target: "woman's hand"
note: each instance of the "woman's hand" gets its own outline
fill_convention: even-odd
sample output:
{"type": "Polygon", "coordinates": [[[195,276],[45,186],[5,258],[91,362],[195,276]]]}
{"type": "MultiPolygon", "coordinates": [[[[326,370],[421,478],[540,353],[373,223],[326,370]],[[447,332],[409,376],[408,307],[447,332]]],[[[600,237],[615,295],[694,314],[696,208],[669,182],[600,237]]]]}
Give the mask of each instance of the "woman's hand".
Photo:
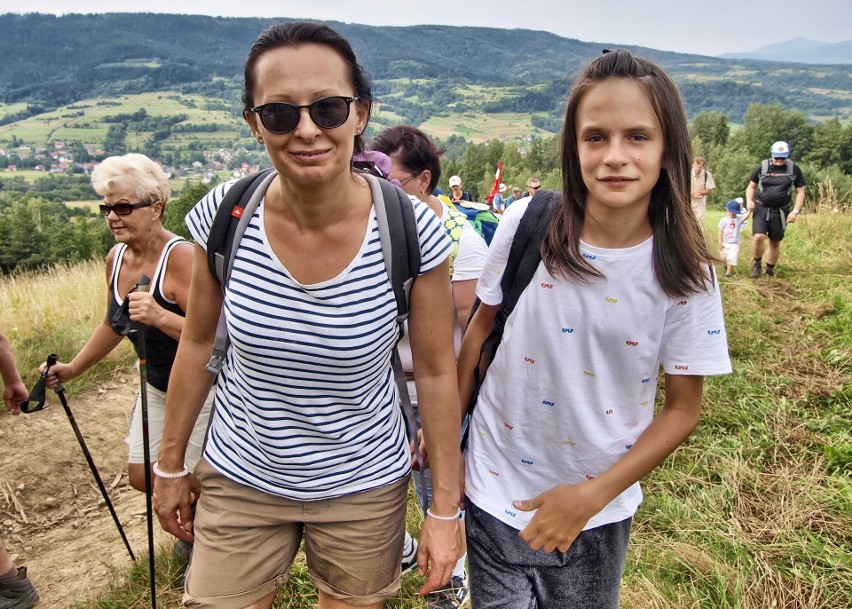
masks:
{"type": "Polygon", "coordinates": [[[466,551],[463,521],[460,517],[449,520],[442,520],[426,516],[423,520],[417,558],[417,562],[420,574],[428,578],[419,591],[422,596],[435,591],[446,585],[449,581],[456,563],[466,551]]]}
{"type": "Polygon", "coordinates": [[[186,476],[178,478],[163,478],[155,475],[153,493],[153,506],[162,527],[165,531],[180,539],[192,543],[194,539],[193,532],[193,513],[191,507],[200,495],[201,487],[196,477],[192,473],[186,476]]]}
{"type": "Polygon", "coordinates": [[[157,327],[166,311],[156,302],[152,293],[140,291],[136,291],[127,294],[129,316],[131,320],[145,325],[157,327]]]}
{"type": "Polygon", "coordinates": [[[418,429],[415,440],[410,443],[411,465],[412,470],[419,472],[429,468],[428,453],[422,429],[418,429]],[[417,446],[419,449],[422,461],[418,461],[414,442],[417,442],[417,446]]]}
{"type": "MultiPolygon", "coordinates": [[[[74,368],[72,363],[67,363],[57,362],[50,367],[50,373],[45,379],[45,384],[48,388],[55,389],[59,382],[67,382],[75,377],[74,368]]],[[[38,369],[40,376],[48,365],[46,363],[42,363],[38,369]]]]}

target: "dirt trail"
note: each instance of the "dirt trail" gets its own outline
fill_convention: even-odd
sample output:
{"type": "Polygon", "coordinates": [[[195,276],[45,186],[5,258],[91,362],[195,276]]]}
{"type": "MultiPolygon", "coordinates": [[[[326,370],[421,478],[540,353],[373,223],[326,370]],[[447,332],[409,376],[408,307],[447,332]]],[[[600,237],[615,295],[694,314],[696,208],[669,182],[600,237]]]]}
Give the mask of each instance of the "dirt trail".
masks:
{"type": "MultiPolygon", "coordinates": [[[[67,609],[75,606],[75,601],[94,598],[107,589],[111,566],[124,572],[132,563],[56,394],[48,390],[48,409],[35,413],[13,417],[4,412],[0,417],[0,440],[4,458],[0,466],[0,534],[17,564],[25,564],[41,598],[40,608],[67,609]]],[[[127,449],[124,439],[138,381],[128,376],[67,399],[137,558],[143,560],[147,552],[144,496],[129,486],[126,471],[127,449]]],[[[170,546],[172,542],[154,521],[158,547],[170,546]]]]}

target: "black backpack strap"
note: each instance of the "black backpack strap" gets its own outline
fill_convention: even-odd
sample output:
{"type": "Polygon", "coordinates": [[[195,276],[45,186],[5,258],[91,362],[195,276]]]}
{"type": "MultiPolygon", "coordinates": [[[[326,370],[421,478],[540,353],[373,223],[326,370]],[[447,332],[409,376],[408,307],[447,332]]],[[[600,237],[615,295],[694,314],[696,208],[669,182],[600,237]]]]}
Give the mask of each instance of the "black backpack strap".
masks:
{"type": "MultiPolygon", "coordinates": [[[[242,179],[231,186],[217,209],[216,215],[208,237],[207,247],[208,262],[211,272],[219,281],[224,291],[230,276],[237,247],[255,211],[263,198],[270,183],[278,174],[274,169],[268,169],[242,179]]],[[[206,368],[209,373],[218,374],[224,365],[229,342],[224,306],[220,313],[210,360],[206,368]]]]}
{"type": "MultiPolygon", "coordinates": [[[[514,309],[520,297],[534,276],[541,260],[541,246],[556,209],[562,198],[562,193],[551,191],[539,190],[533,197],[519,223],[514,236],[501,282],[503,297],[501,307],[496,315],[493,329],[481,346],[479,359],[474,369],[474,392],[468,405],[468,417],[473,412],[484,377],[480,370],[482,361],[491,362],[502,339],[506,321],[514,309]]],[[[465,448],[468,436],[469,425],[462,439],[461,450],[465,448]]],[[[475,303],[476,308],[479,304],[478,298],[475,303]]]]}
{"type": "Polygon", "coordinates": [[[264,180],[276,171],[272,167],[263,171],[252,174],[235,182],[226,193],[218,207],[207,240],[208,265],[212,274],[218,279],[222,287],[226,286],[231,254],[235,240],[234,236],[241,218],[245,215],[250,219],[252,214],[245,214],[245,205],[264,180]]]}
{"type": "Polygon", "coordinates": [[[502,335],[502,326],[515,307],[521,295],[533,277],[541,260],[541,246],[557,205],[561,200],[563,194],[552,191],[539,190],[533,198],[520,222],[512,243],[501,283],[503,301],[499,317],[503,317],[500,331],[502,335]]]}

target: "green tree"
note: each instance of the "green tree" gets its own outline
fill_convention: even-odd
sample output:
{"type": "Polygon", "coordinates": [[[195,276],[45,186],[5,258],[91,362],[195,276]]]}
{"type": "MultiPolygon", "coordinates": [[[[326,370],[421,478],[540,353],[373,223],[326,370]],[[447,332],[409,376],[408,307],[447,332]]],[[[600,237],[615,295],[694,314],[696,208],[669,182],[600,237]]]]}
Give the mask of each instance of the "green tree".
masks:
{"type": "Polygon", "coordinates": [[[852,127],[843,127],[839,120],[835,118],[815,127],[812,147],[805,160],[821,167],[837,166],[848,175],[852,175],[852,127]]]}
{"type": "Polygon", "coordinates": [[[185,216],[192,208],[209,190],[215,186],[215,181],[209,184],[188,182],[181,193],[169,201],[166,207],[166,211],[164,221],[164,228],[187,239],[192,239],[184,221],[185,216]]]}
{"type": "Polygon", "coordinates": [[[808,123],[805,117],[801,112],[784,110],[780,105],[763,106],[759,104],[751,104],[746,112],[743,127],[731,136],[731,141],[740,146],[745,147],[755,160],[769,157],[771,147],[774,142],[780,140],[786,141],[791,147],[792,153],[795,158],[805,158],[809,153],[813,144],[813,126],[808,123]]]}
{"type": "Polygon", "coordinates": [[[702,112],[694,117],[691,127],[691,133],[693,137],[698,137],[706,144],[714,146],[722,146],[727,143],[730,133],[730,129],[727,116],[723,114],[715,112],[708,113],[702,112]]]}
{"type": "Polygon", "coordinates": [[[721,208],[728,200],[738,197],[745,197],[745,191],[752,173],[758,162],[745,147],[732,145],[711,147],[706,155],[708,159],[708,167],[713,175],[716,184],[716,188],[709,202],[710,206],[721,208]]]}

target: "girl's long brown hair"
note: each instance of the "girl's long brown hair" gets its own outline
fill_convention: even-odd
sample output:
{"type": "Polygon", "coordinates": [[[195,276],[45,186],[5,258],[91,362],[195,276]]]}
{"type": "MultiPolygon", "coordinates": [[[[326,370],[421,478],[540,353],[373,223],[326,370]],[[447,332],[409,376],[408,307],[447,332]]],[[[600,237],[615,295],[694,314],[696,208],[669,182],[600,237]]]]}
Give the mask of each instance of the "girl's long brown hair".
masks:
{"type": "Polygon", "coordinates": [[[713,270],[707,268],[714,259],[708,248],[701,228],[691,208],[690,192],[691,144],[686,115],[680,94],[670,77],[653,62],[632,56],[627,50],[616,50],[605,54],[591,63],[573,85],[567,104],[562,134],[561,165],[563,180],[563,198],[555,213],[542,247],[542,257],[551,275],[564,274],[581,282],[604,277],[580,254],[580,236],[585,218],[587,189],[581,175],[576,128],[576,116],[579,104],[592,87],[608,79],[626,79],[634,81],[644,88],[662,128],[664,143],[662,170],[658,181],[652,190],[648,216],[653,233],[653,267],[655,276],[664,291],[671,296],[682,296],[706,289],[713,270]]]}

